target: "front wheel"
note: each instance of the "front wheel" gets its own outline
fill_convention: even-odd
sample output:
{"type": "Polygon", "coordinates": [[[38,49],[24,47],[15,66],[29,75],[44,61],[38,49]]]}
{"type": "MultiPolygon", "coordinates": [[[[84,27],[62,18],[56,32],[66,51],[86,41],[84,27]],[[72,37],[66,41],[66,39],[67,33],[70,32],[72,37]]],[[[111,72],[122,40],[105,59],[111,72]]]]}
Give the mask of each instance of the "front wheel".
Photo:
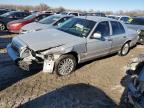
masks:
{"type": "Polygon", "coordinates": [[[0,31],[4,31],[6,28],[4,24],[0,22],[0,31]]]}
{"type": "Polygon", "coordinates": [[[76,59],[73,55],[67,54],[68,55],[63,55],[56,61],[55,66],[55,70],[58,75],[64,76],[69,74],[73,71],[75,70],[77,62],[76,63],[76,59]]]}
{"type": "Polygon", "coordinates": [[[128,54],[130,50],[130,43],[128,42],[124,44],[121,49],[118,53],[120,56],[124,56],[128,54]]]}

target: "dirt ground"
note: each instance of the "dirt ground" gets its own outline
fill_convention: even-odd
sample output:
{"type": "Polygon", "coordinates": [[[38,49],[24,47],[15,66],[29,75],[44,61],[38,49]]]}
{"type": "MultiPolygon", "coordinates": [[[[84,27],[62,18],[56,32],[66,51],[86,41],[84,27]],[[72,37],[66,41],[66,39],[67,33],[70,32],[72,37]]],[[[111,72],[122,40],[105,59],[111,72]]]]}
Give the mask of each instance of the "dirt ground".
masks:
{"type": "Polygon", "coordinates": [[[5,33],[0,35],[0,91],[0,108],[13,108],[17,107],[22,108],[114,108],[118,107],[125,108],[121,103],[121,99],[123,95],[124,88],[120,83],[125,74],[127,64],[132,58],[137,57],[140,53],[144,53],[144,46],[138,45],[130,51],[130,52],[127,56],[121,57],[116,54],[99,59],[79,65],[77,70],[70,75],[62,77],[60,77],[54,74],[50,74],[41,72],[26,72],[18,68],[11,60],[7,54],[6,45],[11,41],[11,37],[16,36],[5,33]]]}

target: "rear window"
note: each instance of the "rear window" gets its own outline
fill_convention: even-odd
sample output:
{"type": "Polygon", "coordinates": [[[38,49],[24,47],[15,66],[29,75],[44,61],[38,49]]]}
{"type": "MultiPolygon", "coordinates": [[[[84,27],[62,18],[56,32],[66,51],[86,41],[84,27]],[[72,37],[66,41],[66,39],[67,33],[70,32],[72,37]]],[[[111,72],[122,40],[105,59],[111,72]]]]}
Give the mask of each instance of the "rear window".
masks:
{"type": "Polygon", "coordinates": [[[39,21],[39,23],[46,24],[51,24],[57,21],[61,18],[61,16],[53,15],[48,17],[47,17],[39,21]]]}
{"type": "Polygon", "coordinates": [[[115,21],[111,21],[112,31],[113,35],[116,35],[125,33],[125,30],[123,26],[120,22],[115,21]]]}

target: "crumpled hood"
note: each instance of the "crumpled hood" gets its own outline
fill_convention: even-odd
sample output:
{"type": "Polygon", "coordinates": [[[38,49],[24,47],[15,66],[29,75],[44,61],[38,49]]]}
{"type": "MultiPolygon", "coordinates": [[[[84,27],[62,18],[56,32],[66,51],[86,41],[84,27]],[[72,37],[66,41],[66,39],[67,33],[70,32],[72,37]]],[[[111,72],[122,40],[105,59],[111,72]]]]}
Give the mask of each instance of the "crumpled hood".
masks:
{"type": "Polygon", "coordinates": [[[22,27],[22,30],[30,31],[33,30],[41,30],[46,29],[51,27],[53,25],[43,24],[37,22],[33,22],[33,23],[28,24],[22,27]]]}
{"type": "Polygon", "coordinates": [[[140,25],[138,25],[126,24],[127,27],[135,30],[144,30],[144,26],[140,25]]]}
{"type": "Polygon", "coordinates": [[[20,40],[21,40],[28,45],[29,48],[35,51],[44,50],[56,47],[62,46],[66,44],[72,44],[78,42],[80,43],[84,40],[80,37],[74,36],[70,34],[60,31],[56,29],[46,29],[48,30],[43,30],[31,33],[23,34],[18,36],[20,40]]]}

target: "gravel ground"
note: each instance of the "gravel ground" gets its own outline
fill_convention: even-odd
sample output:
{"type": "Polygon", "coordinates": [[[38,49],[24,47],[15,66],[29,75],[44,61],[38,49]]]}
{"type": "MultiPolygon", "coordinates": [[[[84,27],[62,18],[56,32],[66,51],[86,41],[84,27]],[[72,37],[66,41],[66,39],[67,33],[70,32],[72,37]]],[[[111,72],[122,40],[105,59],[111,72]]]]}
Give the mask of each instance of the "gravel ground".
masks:
{"type": "Polygon", "coordinates": [[[1,45],[0,54],[0,108],[14,108],[18,107],[23,108],[114,108],[118,107],[125,108],[124,104],[120,104],[124,89],[120,83],[125,74],[127,64],[129,60],[137,56],[144,51],[144,46],[139,45],[132,49],[127,56],[121,57],[117,55],[113,55],[99,59],[79,65],[77,70],[70,75],[62,77],[60,77],[54,74],[50,74],[41,72],[26,72],[18,68],[11,60],[8,56],[5,48],[7,44],[11,41],[11,37],[15,35],[9,35],[0,35],[0,47],[1,45]]]}

